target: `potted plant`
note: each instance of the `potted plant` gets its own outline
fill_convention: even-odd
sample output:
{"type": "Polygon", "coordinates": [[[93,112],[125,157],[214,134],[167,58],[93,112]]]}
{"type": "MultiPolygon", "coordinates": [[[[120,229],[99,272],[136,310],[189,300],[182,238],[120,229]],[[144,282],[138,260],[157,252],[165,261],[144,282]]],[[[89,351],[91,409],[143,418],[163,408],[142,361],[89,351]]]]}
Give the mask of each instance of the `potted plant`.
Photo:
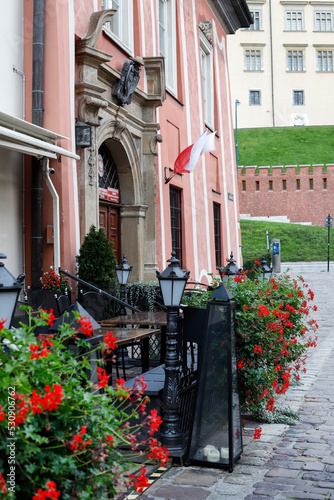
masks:
{"type": "Polygon", "coordinates": [[[50,270],[44,273],[40,279],[41,283],[41,289],[37,289],[29,290],[29,304],[35,311],[41,308],[49,310],[52,309],[57,313],[57,304],[56,299],[63,295],[68,295],[70,300],[71,288],[66,277],[57,274],[51,265],[50,270]]]}

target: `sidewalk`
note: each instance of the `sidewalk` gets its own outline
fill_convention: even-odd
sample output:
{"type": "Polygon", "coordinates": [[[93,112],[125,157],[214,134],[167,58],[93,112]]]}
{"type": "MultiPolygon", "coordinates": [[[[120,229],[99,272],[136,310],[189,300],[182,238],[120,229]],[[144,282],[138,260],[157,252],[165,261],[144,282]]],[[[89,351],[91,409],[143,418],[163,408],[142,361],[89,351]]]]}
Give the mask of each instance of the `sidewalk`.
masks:
{"type": "MultiPolygon", "coordinates": [[[[173,467],[165,473],[137,498],[149,500],[246,500],[285,499],[324,500],[334,498],[334,326],[332,321],[334,310],[334,298],[331,273],[317,271],[302,273],[311,290],[315,292],[314,302],[319,310],[312,315],[319,325],[318,336],[318,346],[309,350],[306,367],[307,373],[301,377],[302,385],[290,387],[286,394],[275,401],[278,406],[289,406],[300,412],[301,422],[295,426],[276,424],[262,424],[248,421],[243,433],[244,451],[232,474],[225,470],[197,467],[173,467]],[[262,426],[261,439],[256,441],[252,439],[254,428],[262,426]]],[[[300,269],[291,267],[291,275],[301,274],[300,269]]]]}

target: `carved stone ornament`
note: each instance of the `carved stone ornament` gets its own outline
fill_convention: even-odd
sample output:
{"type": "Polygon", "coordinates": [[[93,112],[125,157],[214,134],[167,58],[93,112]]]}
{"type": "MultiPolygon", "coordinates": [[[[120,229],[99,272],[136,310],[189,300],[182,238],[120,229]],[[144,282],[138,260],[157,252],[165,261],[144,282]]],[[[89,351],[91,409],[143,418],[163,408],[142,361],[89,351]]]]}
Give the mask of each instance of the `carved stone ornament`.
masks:
{"type": "Polygon", "coordinates": [[[120,107],[131,103],[133,95],[138,84],[140,79],[141,71],[141,66],[143,65],[143,61],[139,57],[127,59],[124,63],[121,72],[121,77],[117,84],[115,89],[114,94],[118,100],[120,107]]]}
{"type": "Polygon", "coordinates": [[[152,154],[156,156],[158,155],[158,150],[157,152],[156,146],[159,141],[160,144],[163,140],[163,138],[161,134],[157,134],[153,136],[150,141],[150,149],[152,154]]]}
{"type": "Polygon", "coordinates": [[[79,45],[83,45],[87,47],[94,48],[96,44],[102,28],[105,23],[111,21],[113,16],[117,11],[114,9],[107,9],[99,12],[95,12],[91,15],[87,32],[83,38],[79,41],[79,45]]]}
{"type": "Polygon", "coordinates": [[[91,125],[95,125],[99,126],[101,118],[99,116],[99,112],[101,108],[107,108],[109,103],[105,100],[92,97],[84,97],[80,100],[79,107],[79,120],[83,122],[91,125]]]}
{"type": "Polygon", "coordinates": [[[200,22],[199,25],[200,30],[202,31],[204,35],[211,45],[213,44],[212,31],[212,25],[211,21],[203,21],[205,22],[200,22]]]}
{"type": "Polygon", "coordinates": [[[114,129],[112,137],[116,140],[120,140],[122,134],[127,128],[126,124],[123,121],[117,120],[114,123],[114,129]]]}
{"type": "Polygon", "coordinates": [[[95,178],[96,166],[96,162],[95,153],[93,148],[89,148],[89,156],[87,161],[88,165],[88,169],[89,185],[91,186],[95,186],[95,178]]]}

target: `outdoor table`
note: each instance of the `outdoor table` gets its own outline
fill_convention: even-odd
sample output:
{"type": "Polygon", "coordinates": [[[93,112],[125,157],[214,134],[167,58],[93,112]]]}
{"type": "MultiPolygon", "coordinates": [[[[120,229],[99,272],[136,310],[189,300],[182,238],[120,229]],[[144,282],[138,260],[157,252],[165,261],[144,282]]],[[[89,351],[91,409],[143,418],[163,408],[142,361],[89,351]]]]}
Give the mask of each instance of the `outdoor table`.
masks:
{"type": "Polygon", "coordinates": [[[99,324],[104,327],[108,326],[128,325],[151,326],[166,326],[167,322],[166,312],[141,312],[139,313],[135,313],[123,316],[119,316],[111,318],[104,320],[99,324]]]}
{"type": "MultiPolygon", "coordinates": [[[[112,327],[122,325],[128,325],[144,327],[152,326],[161,327],[161,344],[160,359],[160,363],[163,363],[165,359],[166,349],[166,331],[167,319],[166,312],[156,312],[144,311],[146,312],[135,313],[123,316],[119,316],[112,318],[107,319],[101,322],[101,327],[112,327]]],[[[115,328],[112,328],[113,333],[115,328]]],[[[142,331],[142,328],[138,329],[142,331]]]]}
{"type": "MultiPolygon", "coordinates": [[[[125,346],[130,345],[134,342],[142,341],[142,351],[141,355],[142,365],[142,372],[145,372],[149,370],[149,336],[154,335],[160,334],[160,329],[154,329],[142,328],[138,329],[118,328],[112,328],[112,335],[117,338],[116,343],[117,347],[125,346]]],[[[101,335],[106,334],[106,332],[110,330],[104,323],[101,328],[94,331],[94,335],[101,335]]]]}

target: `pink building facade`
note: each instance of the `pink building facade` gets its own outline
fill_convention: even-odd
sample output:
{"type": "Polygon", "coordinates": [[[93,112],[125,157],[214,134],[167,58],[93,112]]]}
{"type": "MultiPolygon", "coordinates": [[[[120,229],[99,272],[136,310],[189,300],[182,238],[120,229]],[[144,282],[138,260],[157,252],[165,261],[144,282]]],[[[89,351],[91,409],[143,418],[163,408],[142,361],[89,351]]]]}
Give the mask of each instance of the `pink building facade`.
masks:
{"type": "MultiPolygon", "coordinates": [[[[119,2],[95,0],[41,0],[44,10],[43,90],[35,90],[34,31],[41,21],[36,18],[33,1],[15,0],[6,11],[22,23],[22,31],[18,33],[21,44],[8,44],[9,61],[19,61],[19,76],[10,66],[5,76],[18,83],[10,88],[11,98],[1,100],[0,131],[7,137],[17,130],[21,135],[9,141],[17,143],[12,162],[24,165],[14,187],[15,198],[22,209],[8,214],[13,223],[0,226],[0,251],[10,256],[8,266],[14,274],[25,270],[28,284],[36,284],[38,276],[54,265],[75,273],[75,257],[90,226],[104,227],[119,261],[124,252],[133,268],[132,280],[154,280],[156,268],[162,270],[174,249],[183,267],[190,270],[192,280],[209,282],[208,273],[216,274],[232,250],[241,266],[238,191],[226,46],[226,37],[251,22],[246,2],[230,3],[206,0],[123,0],[119,2]],[[175,159],[181,151],[197,140],[205,128],[215,132],[215,151],[202,155],[193,173],[172,176],[175,159]],[[39,229],[35,227],[34,206],[36,161],[42,173],[39,229]],[[34,91],[43,93],[43,125],[26,125],[34,120],[34,91]],[[91,135],[90,143],[80,147],[75,135],[76,123],[86,125],[91,135]],[[30,241],[39,240],[41,257],[30,241]],[[22,252],[11,252],[22,239],[22,252]],[[19,95],[22,107],[13,106],[19,95]]],[[[11,145],[0,143],[0,159],[7,159],[11,145]]],[[[5,174],[5,161],[0,163],[0,174],[5,174]]],[[[8,187],[4,181],[0,187],[3,193],[8,187]]]]}

